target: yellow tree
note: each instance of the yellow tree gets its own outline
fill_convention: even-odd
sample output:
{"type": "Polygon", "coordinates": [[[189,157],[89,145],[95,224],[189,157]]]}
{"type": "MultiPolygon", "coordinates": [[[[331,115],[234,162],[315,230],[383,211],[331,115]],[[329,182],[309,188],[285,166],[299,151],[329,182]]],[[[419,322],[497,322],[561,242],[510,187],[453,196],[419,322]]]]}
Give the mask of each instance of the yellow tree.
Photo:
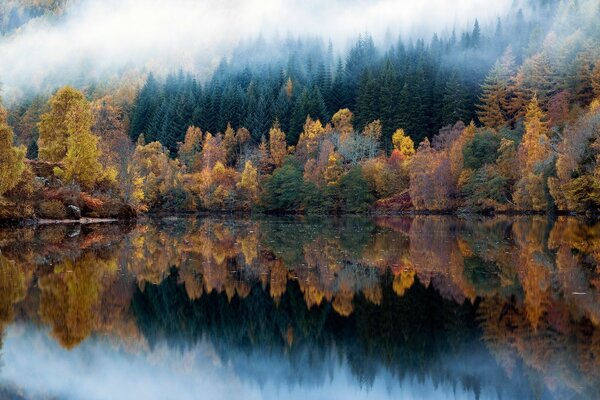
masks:
{"type": "MultiPolygon", "coordinates": [[[[98,146],[98,137],[91,133],[92,117],[89,105],[86,101],[80,101],[71,105],[65,117],[68,137],[67,144],[67,152],[63,160],[64,166],[63,170],[57,169],[59,175],[63,176],[66,181],[74,181],[81,185],[84,189],[91,189],[95,184],[103,175],[103,170],[99,160],[100,152],[98,146]]],[[[113,181],[116,174],[113,169],[110,173],[113,181]]]]}
{"type": "Polygon", "coordinates": [[[536,96],[534,96],[528,106],[525,117],[525,132],[521,143],[519,147],[519,156],[521,167],[521,178],[517,183],[515,192],[513,196],[516,204],[521,209],[527,209],[537,211],[541,211],[547,208],[545,181],[543,176],[542,163],[550,156],[550,149],[547,136],[548,128],[544,120],[545,116],[540,107],[536,96]]]}
{"type": "Polygon", "coordinates": [[[209,132],[207,132],[204,137],[201,155],[202,164],[202,168],[207,168],[212,169],[217,162],[226,163],[226,155],[224,147],[222,143],[222,135],[218,133],[215,137],[209,132]]]}
{"type": "Polygon", "coordinates": [[[297,150],[301,158],[307,159],[315,155],[318,149],[318,144],[320,140],[324,135],[325,131],[320,120],[313,120],[308,116],[304,125],[303,131],[300,135],[297,146],[297,150]]]}
{"type": "Polygon", "coordinates": [[[343,173],[342,164],[342,157],[335,152],[333,150],[329,155],[326,167],[324,173],[324,177],[327,183],[327,185],[332,186],[337,185],[338,182],[343,173]]]}
{"type": "Polygon", "coordinates": [[[285,137],[285,133],[281,130],[278,122],[276,122],[269,132],[269,149],[273,163],[277,168],[283,164],[283,161],[287,154],[287,146],[285,137]]]}
{"type": "Polygon", "coordinates": [[[350,136],[354,131],[353,124],[353,113],[347,108],[338,110],[332,117],[331,120],[336,131],[340,134],[341,138],[346,138],[350,136]]]}
{"type": "Polygon", "coordinates": [[[24,147],[13,147],[13,131],[6,121],[6,113],[4,109],[0,107],[0,196],[17,185],[25,168],[24,160],[26,151],[24,147]]]}
{"type": "Polygon", "coordinates": [[[415,154],[414,142],[410,137],[405,134],[404,130],[400,128],[395,131],[392,136],[392,142],[395,150],[398,150],[403,157],[409,158],[415,154]]]}
{"type": "Polygon", "coordinates": [[[78,104],[88,104],[82,92],[68,86],[57,91],[49,101],[50,111],[42,115],[38,126],[39,130],[39,138],[38,142],[39,150],[39,159],[44,161],[59,162],[66,156],[70,128],[69,124],[75,120],[68,117],[70,110],[78,104]]]}
{"type": "Polygon", "coordinates": [[[199,157],[202,147],[202,132],[200,128],[193,126],[189,126],[186,132],[184,142],[179,144],[179,149],[178,153],[179,159],[188,169],[188,171],[193,171],[199,168],[199,157]]]}
{"type": "Polygon", "coordinates": [[[254,202],[258,197],[258,174],[257,170],[250,161],[246,161],[244,170],[241,175],[240,180],[237,184],[237,187],[243,191],[249,201],[254,202]]]}

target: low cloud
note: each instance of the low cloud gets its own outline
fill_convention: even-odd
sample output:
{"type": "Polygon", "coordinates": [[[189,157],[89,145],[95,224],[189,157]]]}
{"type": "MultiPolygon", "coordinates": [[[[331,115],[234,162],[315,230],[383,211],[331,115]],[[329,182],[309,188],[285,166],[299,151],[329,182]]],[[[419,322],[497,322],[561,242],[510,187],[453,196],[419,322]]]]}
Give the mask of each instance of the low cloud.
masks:
{"type": "Polygon", "coordinates": [[[79,0],[61,18],[36,18],[8,36],[0,38],[0,79],[6,92],[18,92],[27,89],[44,89],[80,79],[102,78],[131,69],[163,72],[181,68],[199,73],[207,73],[243,39],[254,38],[260,35],[268,39],[288,36],[322,36],[325,40],[331,39],[338,50],[343,50],[359,33],[368,31],[379,41],[399,35],[405,38],[430,37],[433,32],[448,32],[454,27],[463,28],[471,25],[476,17],[484,24],[494,24],[495,17],[509,11],[512,1],[459,0],[450,2],[443,0],[409,1],[379,0],[336,0],[325,2],[314,0],[209,0],[202,1],[179,0],[79,0]]]}

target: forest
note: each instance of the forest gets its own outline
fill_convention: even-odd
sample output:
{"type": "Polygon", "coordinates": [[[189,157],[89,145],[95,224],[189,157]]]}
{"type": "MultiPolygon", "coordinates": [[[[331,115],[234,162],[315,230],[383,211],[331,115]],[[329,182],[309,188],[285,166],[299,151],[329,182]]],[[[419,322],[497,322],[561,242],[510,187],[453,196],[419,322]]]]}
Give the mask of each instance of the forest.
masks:
{"type": "MultiPolygon", "coordinates": [[[[475,20],[469,29],[434,35],[430,40],[398,40],[388,45],[376,43],[368,33],[360,34],[348,51],[341,52],[323,38],[287,38],[275,41],[261,37],[242,43],[206,77],[180,69],[168,74],[126,74],[116,81],[77,81],[49,92],[32,92],[6,103],[0,114],[0,219],[105,217],[130,218],[139,213],[242,212],[327,214],[334,213],[468,212],[475,213],[595,213],[600,207],[600,25],[600,1],[543,1],[499,18],[493,27],[475,20]]],[[[10,32],[27,13],[14,9],[11,18],[2,21],[3,32],[10,32]]],[[[60,14],[62,2],[49,6],[33,5],[35,13],[60,14]]]]}

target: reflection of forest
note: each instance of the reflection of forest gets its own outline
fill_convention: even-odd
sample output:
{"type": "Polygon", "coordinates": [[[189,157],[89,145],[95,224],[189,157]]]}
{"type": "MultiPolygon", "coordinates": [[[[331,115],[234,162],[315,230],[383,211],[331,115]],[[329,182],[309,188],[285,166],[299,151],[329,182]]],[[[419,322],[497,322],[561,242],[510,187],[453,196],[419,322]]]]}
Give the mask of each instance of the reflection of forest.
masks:
{"type": "Polygon", "coordinates": [[[472,221],[431,216],[410,218],[380,217],[373,219],[363,217],[320,220],[302,219],[180,219],[151,221],[133,226],[112,225],[75,227],[59,226],[0,230],[0,329],[15,320],[50,325],[53,335],[65,348],[72,348],[91,335],[108,335],[129,347],[146,347],[164,339],[176,346],[187,346],[207,338],[219,356],[237,366],[251,379],[269,379],[242,366],[258,353],[286,358],[289,368],[288,381],[315,379],[328,373],[323,360],[343,356],[361,382],[370,383],[382,368],[395,375],[463,386],[478,393],[482,385],[501,388],[506,377],[522,383],[513,385],[508,397],[551,397],[582,396],[591,398],[600,386],[600,304],[596,266],[600,258],[600,225],[562,217],[552,224],[542,217],[495,218],[472,221]],[[491,354],[501,367],[481,373],[475,366],[484,364],[491,354]],[[451,361],[461,359],[474,364],[472,368],[456,369],[451,361]],[[298,368],[308,363],[312,368],[298,368]]]}

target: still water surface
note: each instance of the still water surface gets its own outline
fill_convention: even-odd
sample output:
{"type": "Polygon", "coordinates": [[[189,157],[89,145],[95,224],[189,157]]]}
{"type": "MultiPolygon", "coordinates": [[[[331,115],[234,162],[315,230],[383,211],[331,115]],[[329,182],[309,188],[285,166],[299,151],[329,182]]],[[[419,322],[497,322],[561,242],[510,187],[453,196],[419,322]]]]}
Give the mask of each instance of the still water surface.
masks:
{"type": "Polygon", "coordinates": [[[504,217],[471,220],[438,216],[414,217],[274,218],[252,219],[217,218],[144,221],[131,225],[50,226],[0,229],[0,399],[351,399],[595,399],[600,390],[600,274],[600,225],[574,218],[504,217]]]}

